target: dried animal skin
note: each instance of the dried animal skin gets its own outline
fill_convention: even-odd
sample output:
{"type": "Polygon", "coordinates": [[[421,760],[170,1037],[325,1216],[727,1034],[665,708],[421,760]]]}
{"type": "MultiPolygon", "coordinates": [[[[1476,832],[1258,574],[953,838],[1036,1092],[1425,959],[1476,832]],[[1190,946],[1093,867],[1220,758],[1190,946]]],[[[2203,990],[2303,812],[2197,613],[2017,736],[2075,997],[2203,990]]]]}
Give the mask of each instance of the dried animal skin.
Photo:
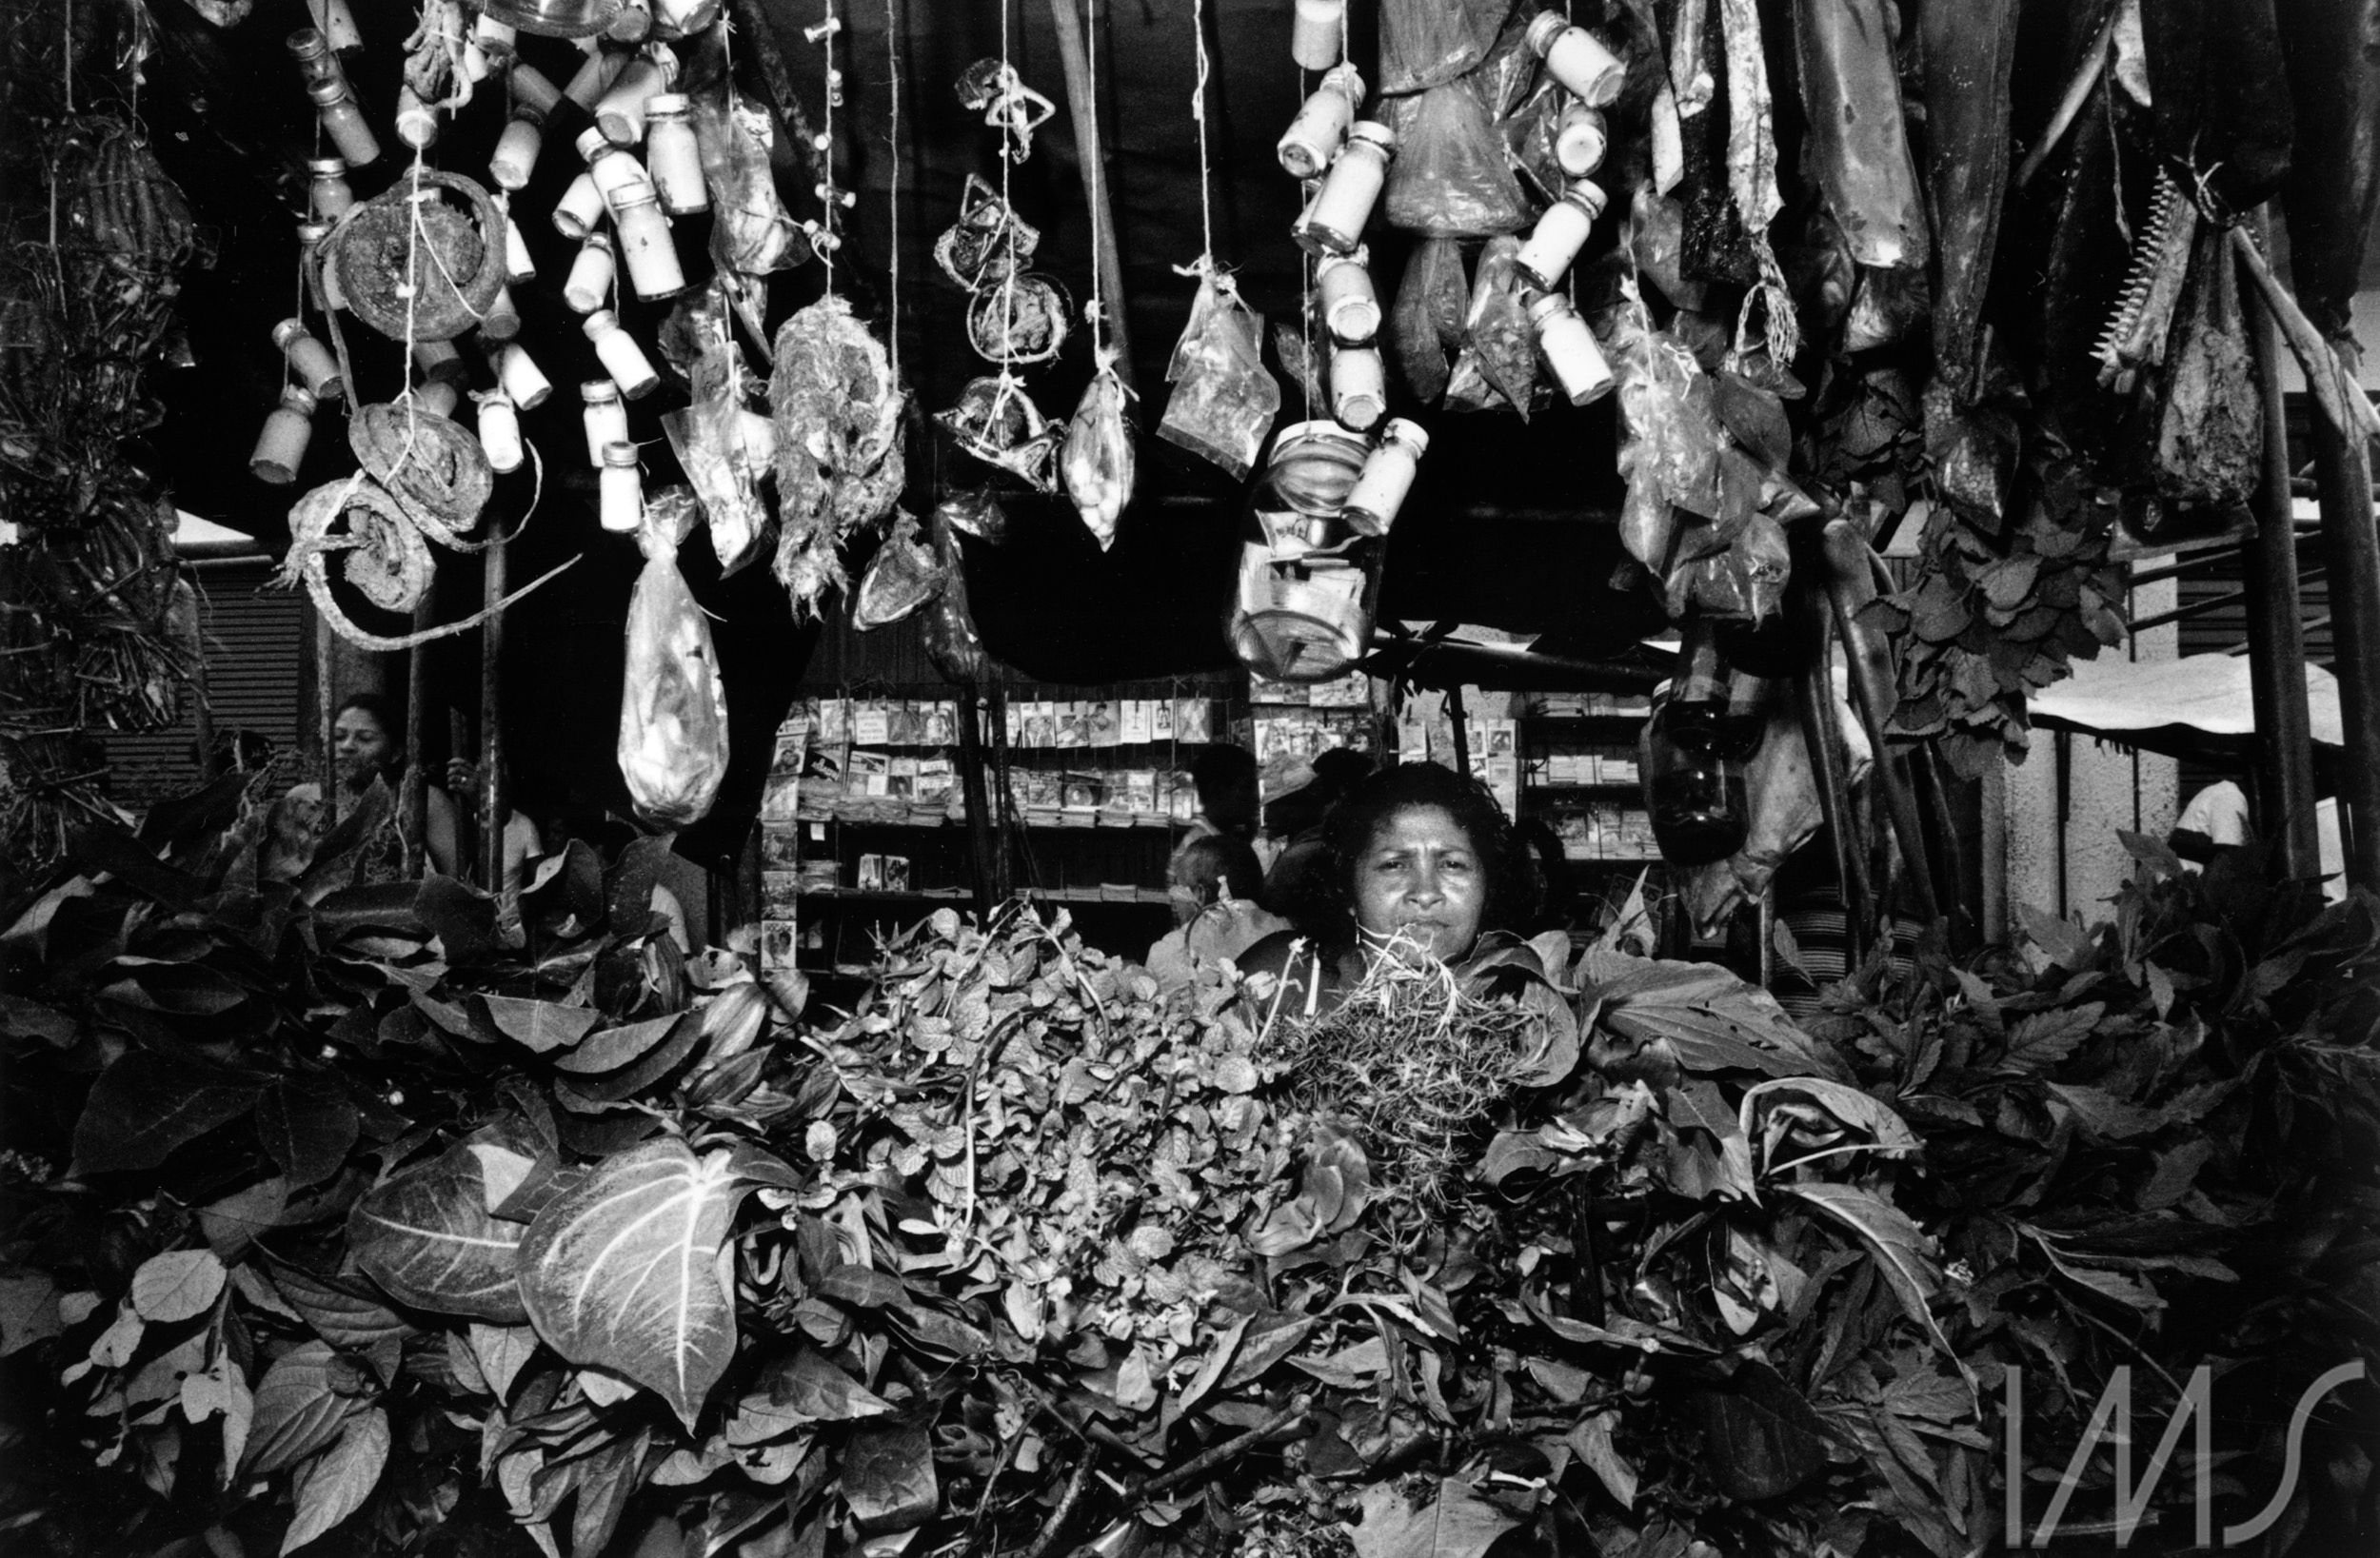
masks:
{"type": "Polygon", "coordinates": [[[776,459],[780,534],[776,571],[792,597],[797,617],[814,609],[825,590],[847,582],[835,553],[853,533],[888,514],[905,480],[901,420],[905,398],[892,373],[887,353],[838,296],[828,294],[785,320],[776,337],[770,396],[777,434],[776,459]]]}
{"type": "Polygon", "coordinates": [[[1128,393],[1115,371],[1113,354],[1108,354],[1087,387],[1071,421],[1061,463],[1067,493],[1102,551],[1112,546],[1120,515],[1129,501],[1134,487],[1136,456],[1127,411],[1128,393]]]}
{"type": "Polygon", "coordinates": [[[931,549],[920,539],[918,522],[907,513],[900,513],[889,535],[871,561],[857,592],[852,616],[853,625],[864,631],[889,625],[907,618],[933,598],[942,586],[942,573],[931,549]]]}

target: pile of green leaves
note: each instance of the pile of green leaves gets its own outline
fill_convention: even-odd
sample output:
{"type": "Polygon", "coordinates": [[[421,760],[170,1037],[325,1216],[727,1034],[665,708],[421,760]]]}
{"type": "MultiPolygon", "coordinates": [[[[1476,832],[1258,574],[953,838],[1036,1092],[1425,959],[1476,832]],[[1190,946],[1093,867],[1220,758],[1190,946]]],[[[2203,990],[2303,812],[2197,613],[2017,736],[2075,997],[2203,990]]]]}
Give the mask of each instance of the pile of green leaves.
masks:
{"type": "Polygon", "coordinates": [[[2026,495],[2013,520],[1989,532],[1950,503],[1933,507],[1925,523],[1916,568],[1906,588],[1874,601],[1864,614],[1893,636],[1897,650],[1898,701],[1890,728],[1895,736],[1934,739],[1947,760],[1965,777],[1976,778],[2004,755],[2021,761],[2028,740],[2027,698],[2071,674],[2071,661],[2122,641],[2129,628],[2120,613],[2124,584],[2107,557],[2118,512],[2113,492],[2095,485],[2053,445],[2032,463],[2026,495]]]}
{"type": "MultiPolygon", "coordinates": [[[[945,911],[889,946],[852,1010],[807,1012],[799,980],[761,981],[740,951],[678,955],[646,911],[650,858],[561,858],[525,894],[519,946],[496,935],[493,903],[459,884],[342,886],[338,840],[297,890],[254,880],[254,812],[230,788],[152,816],[143,836],[85,834],[65,874],[0,917],[11,1051],[0,1336],[10,1390],[0,1522],[13,1547],[67,1553],[488,1552],[716,1554],[1282,1551],[1447,1558],[1501,1550],[1964,1551],[1997,1509],[1984,1410],[2025,1315],[2114,1301],[2072,1271],[2112,1271],[2081,1193],[2026,1208],[1978,1141],[2100,1095],[2134,1109],[2080,1035],[2115,966],[1982,976],[1939,965],[1889,991],[1874,970],[1815,1036],[1724,971],[1540,941],[1484,958],[1468,996],[1528,1016],[1511,1093],[1478,1122],[1476,1171],[1441,1209],[1380,1192],[1364,1139],[1326,1099],[1292,1098],[1270,989],[1216,967],[1164,982],[1016,909],[979,928],[945,911]],[[2079,1036],[2061,1050],[2027,1025],[2046,1012],[2079,1036]]],[[[2178,1023],[2251,976],[2154,954],[2178,1023]]],[[[2330,917],[2296,965],[2327,989],[2370,943],[2370,921],[2330,917]]]]}

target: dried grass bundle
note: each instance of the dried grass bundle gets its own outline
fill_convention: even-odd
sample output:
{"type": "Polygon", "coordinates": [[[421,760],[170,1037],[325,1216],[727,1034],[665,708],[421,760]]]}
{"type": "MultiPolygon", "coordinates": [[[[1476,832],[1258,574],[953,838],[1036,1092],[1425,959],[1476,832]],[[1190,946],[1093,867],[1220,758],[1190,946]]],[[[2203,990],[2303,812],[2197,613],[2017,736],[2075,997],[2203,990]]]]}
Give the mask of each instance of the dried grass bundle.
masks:
{"type": "Polygon", "coordinates": [[[1287,1077],[1292,1102],[1309,1111],[1341,1116],[1358,1132],[1378,1188],[1433,1206],[1443,1203],[1446,1186],[1472,1157],[1473,1136],[1492,1105],[1509,1089],[1521,1067],[1528,1013],[1467,995],[1457,973],[1441,962],[1392,942],[1338,1009],[1286,1028],[1287,1077]]]}

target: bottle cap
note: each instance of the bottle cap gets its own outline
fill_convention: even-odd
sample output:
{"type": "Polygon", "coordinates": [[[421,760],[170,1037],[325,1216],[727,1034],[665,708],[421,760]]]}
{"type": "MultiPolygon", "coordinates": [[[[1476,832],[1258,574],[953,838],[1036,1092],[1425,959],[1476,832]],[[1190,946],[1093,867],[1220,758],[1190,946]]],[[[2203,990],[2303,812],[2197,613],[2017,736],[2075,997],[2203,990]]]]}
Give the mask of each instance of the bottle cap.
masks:
{"type": "Polygon", "coordinates": [[[639,463],[639,452],[636,444],[624,442],[610,442],[605,444],[603,451],[604,463],[606,466],[633,468],[639,463]]]}
{"type": "Polygon", "coordinates": [[[344,157],[327,156],[307,160],[307,166],[310,174],[317,178],[327,177],[343,177],[347,173],[349,166],[344,157]]]}
{"type": "Polygon", "coordinates": [[[327,40],[319,29],[308,27],[292,31],[286,40],[286,48],[292,56],[300,60],[309,61],[323,57],[328,52],[327,40]]]}
{"type": "Polygon", "coordinates": [[[1549,52],[1555,40],[1572,25],[1568,18],[1558,11],[1547,10],[1541,12],[1533,19],[1526,30],[1524,42],[1527,48],[1541,58],[1549,52]]]}
{"type": "Polygon", "coordinates": [[[1609,198],[1602,187],[1591,179],[1579,178],[1569,182],[1563,193],[1563,199],[1583,208],[1591,219],[1598,219],[1607,207],[1609,198]]]}
{"type": "Polygon", "coordinates": [[[543,73],[526,63],[515,61],[509,72],[509,79],[516,111],[525,108],[533,108],[542,115],[551,112],[561,99],[561,90],[543,73]]]}
{"type": "Polygon", "coordinates": [[[584,161],[591,166],[600,154],[611,148],[611,143],[600,127],[590,127],[580,133],[573,144],[584,161]]]}
{"type": "Polygon", "coordinates": [[[610,251],[613,247],[610,235],[601,230],[589,230],[581,240],[582,249],[590,248],[610,251]]]}
{"type": "Polygon", "coordinates": [[[1372,145],[1388,156],[1393,156],[1397,148],[1398,139],[1395,131],[1386,124],[1367,120],[1355,123],[1349,132],[1350,142],[1361,142],[1372,145]]]}
{"type": "Polygon", "coordinates": [[[1417,459],[1426,452],[1430,440],[1428,432],[1421,424],[1408,419],[1398,418],[1387,421],[1383,432],[1383,440],[1397,442],[1407,445],[1417,459]]]}
{"type": "Polygon", "coordinates": [[[1324,72],[1320,85],[1339,91],[1349,99],[1351,105],[1359,105],[1365,93],[1365,82],[1353,62],[1343,62],[1324,72]]]}
{"type": "Polygon", "coordinates": [[[307,335],[307,327],[299,318],[289,318],[280,322],[273,327],[271,338],[275,345],[287,350],[292,343],[307,335]]]}
{"type": "Polygon", "coordinates": [[[329,233],[331,225],[324,222],[307,221],[297,224],[296,232],[302,247],[314,247],[329,233]]]}
{"type": "Polygon", "coordinates": [[[1359,244],[1348,253],[1324,255],[1317,264],[1316,272],[1317,279],[1338,266],[1348,264],[1368,270],[1368,247],[1359,244]]]}
{"type": "Polygon", "coordinates": [[[685,95],[673,92],[655,93],[646,103],[645,109],[649,128],[650,121],[656,118],[685,114],[689,109],[689,102],[685,95]]]}
{"type": "Polygon", "coordinates": [[[583,324],[583,331],[591,340],[595,340],[620,327],[616,313],[609,309],[598,309],[589,314],[583,324]]]}
{"type": "Polygon", "coordinates": [[[303,416],[311,417],[317,408],[317,398],[309,391],[302,386],[293,385],[283,387],[281,399],[282,407],[295,412],[303,416]]]}
{"type": "Polygon", "coordinates": [[[620,400],[620,393],[616,383],[610,379],[605,378],[584,382],[581,386],[582,401],[589,404],[594,404],[620,400]]]}
{"type": "Polygon", "coordinates": [[[1547,292],[1527,306],[1527,317],[1534,325],[1551,317],[1566,314],[1576,317],[1575,310],[1567,297],[1558,292],[1547,292]]]}
{"type": "Polygon", "coordinates": [[[349,89],[345,81],[335,77],[312,82],[307,89],[308,96],[318,106],[327,107],[350,97],[349,89]]]}

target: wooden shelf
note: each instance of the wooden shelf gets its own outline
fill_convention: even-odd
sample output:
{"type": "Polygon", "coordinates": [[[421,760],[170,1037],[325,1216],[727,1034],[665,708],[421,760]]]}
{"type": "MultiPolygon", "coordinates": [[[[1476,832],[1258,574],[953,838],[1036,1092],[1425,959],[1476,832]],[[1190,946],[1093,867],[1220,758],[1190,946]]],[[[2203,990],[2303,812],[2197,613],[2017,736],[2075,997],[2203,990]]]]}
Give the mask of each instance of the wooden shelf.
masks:
{"type": "Polygon", "coordinates": [[[1522,791],[1523,797],[1552,793],[1601,795],[1637,799],[1643,794],[1641,784],[1635,781],[1586,783],[1561,782],[1523,782],[1522,791]]]}
{"type": "MultiPolygon", "coordinates": [[[[972,905],[972,894],[960,889],[947,892],[881,890],[835,886],[796,888],[796,897],[867,903],[972,905]]],[[[1035,902],[1076,908],[1087,906],[1128,908],[1170,908],[1170,898],[1116,898],[1104,897],[1097,889],[1062,889],[1053,892],[1025,895],[1035,902]]]]}
{"type": "Polygon", "coordinates": [[[1634,745],[1650,710],[1644,713],[1569,716],[1523,716],[1518,723],[1529,737],[1622,740],[1634,745]]]}

